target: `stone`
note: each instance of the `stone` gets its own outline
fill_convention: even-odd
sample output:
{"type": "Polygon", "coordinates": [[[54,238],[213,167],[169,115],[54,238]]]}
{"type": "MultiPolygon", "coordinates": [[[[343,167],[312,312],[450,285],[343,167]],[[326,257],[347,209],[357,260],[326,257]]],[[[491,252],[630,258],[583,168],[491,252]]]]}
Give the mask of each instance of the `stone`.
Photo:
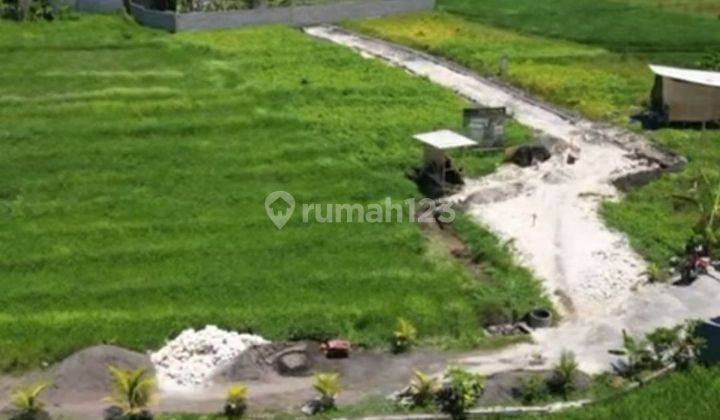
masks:
{"type": "Polygon", "coordinates": [[[505,151],[506,160],[514,163],[522,167],[527,167],[539,162],[543,162],[547,160],[551,157],[551,154],[547,147],[539,144],[532,144],[530,145],[525,145],[509,148],[505,151]]]}
{"type": "Polygon", "coordinates": [[[299,352],[292,352],[280,356],[277,361],[277,366],[278,372],[282,375],[289,376],[302,375],[307,373],[310,368],[310,362],[306,354],[299,352]]]}

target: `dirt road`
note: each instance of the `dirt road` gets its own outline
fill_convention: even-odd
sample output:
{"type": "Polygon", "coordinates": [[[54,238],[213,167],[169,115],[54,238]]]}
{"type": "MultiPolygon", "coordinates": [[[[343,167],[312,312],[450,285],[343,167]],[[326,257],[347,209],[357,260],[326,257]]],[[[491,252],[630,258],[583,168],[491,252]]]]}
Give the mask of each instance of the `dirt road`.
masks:
{"type": "Polygon", "coordinates": [[[597,212],[602,201],[618,199],[621,195],[612,181],[638,173],[654,173],[662,169],[678,169],[683,163],[681,158],[657,149],[640,136],[574,116],[528,96],[524,93],[479,76],[450,62],[394,44],[360,35],[332,26],[317,26],[305,29],[310,35],[356,49],[365,56],[379,58],[448,88],[483,106],[505,106],[516,120],[557,141],[558,153],[549,161],[530,168],[507,166],[484,178],[469,181],[463,191],[450,199],[466,206],[470,214],[504,240],[512,241],[519,261],[534,271],[565,317],[558,327],[534,332],[534,343],[464,358],[462,362],[485,374],[515,368],[548,368],[566,348],[576,354],[582,369],[591,372],[607,370],[614,359],[607,351],[620,346],[622,329],[638,333],[663,325],[670,325],[688,318],[701,318],[717,315],[712,302],[720,293],[720,283],[705,278],[688,288],[658,285],[648,287],[645,277],[646,263],[632,250],[625,235],[608,229],[597,212]],[[578,158],[574,164],[569,164],[566,157],[570,152],[578,158]]]}

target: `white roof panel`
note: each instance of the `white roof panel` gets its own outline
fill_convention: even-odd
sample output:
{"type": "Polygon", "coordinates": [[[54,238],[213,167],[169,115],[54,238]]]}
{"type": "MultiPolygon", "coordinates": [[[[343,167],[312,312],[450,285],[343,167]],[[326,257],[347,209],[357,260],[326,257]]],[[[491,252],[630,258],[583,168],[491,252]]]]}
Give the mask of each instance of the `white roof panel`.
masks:
{"type": "Polygon", "coordinates": [[[413,136],[416,140],[441,150],[465,147],[476,146],[479,144],[478,143],[466,137],[449,130],[440,130],[432,132],[420,134],[413,136]]]}
{"type": "Polygon", "coordinates": [[[720,72],[716,72],[678,68],[656,65],[649,65],[650,69],[656,74],[660,76],[684,81],[699,84],[716,87],[720,87],[720,72]]]}

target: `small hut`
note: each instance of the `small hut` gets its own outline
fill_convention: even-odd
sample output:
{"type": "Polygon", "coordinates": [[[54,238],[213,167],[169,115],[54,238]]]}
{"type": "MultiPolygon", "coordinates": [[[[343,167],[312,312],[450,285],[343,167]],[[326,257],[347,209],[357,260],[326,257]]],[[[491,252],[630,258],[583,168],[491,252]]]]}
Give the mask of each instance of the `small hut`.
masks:
{"type": "Polygon", "coordinates": [[[415,178],[422,185],[426,187],[420,189],[431,197],[439,196],[452,191],[454,187],[463,183],[462,176],[459,170],[455,168],[452,161],[446,154],[449,150],[464,148],[477,147],[479,143],[466,137],[449,130],[442,130],[412,136],[424,145],[424,166],[416,173],[415,178]]]}
{"type": "Polygon", "coordinates": [[[656,76],[655,83],[651,96],[651,107],[653,112],[661,117],[664,122],[688,122],[703,123],[720,121],[720,72],[716,72],[686,69],[655,65],[651,65],[650,68],[656,76]]]}

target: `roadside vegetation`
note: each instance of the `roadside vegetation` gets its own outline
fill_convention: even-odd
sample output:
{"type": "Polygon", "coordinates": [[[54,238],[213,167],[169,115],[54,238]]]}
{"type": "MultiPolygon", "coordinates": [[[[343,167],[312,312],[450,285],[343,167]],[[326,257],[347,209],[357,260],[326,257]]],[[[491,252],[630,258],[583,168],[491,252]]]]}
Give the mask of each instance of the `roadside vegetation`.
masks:
{"type": "MultiPolygon", "coordinates": [[[[680,418],[694,419],[713,418],[720,409],[720,401],[717,397],[720,393],[720,369],[695,366],[687,370],[668,374],[628,393],[621,394],[604,402],[576,409],[572,409],[540,417],[551,419],[592,419],[596,420],[631,419],[649,419],[670,420],[680,418]]],[[[392,415],[416,412],[416,410],[399,409],[393,402],[384,397],[373,397],[355,405],[342,406],[336,411],[316,418],[350,418],[375,415],[392,415]]],[[[211,420],[224,418],[223,416],[215,415],[171,414],[158,416],[162,420],[211,420]]],[[[264,412],[261,417],[273,419],[296,419],[297,413],[264,412]]],[[[519,415],[511,417],[518,419],[538,419],[537,415],[519,415]]],[[[422,413],[433,412],[429,409],[421,409],[422,413]]],[[[545,402],[538,400],[538,405],[545,402]]],[[[607,389],[603,392],[614,392],[607,389]]]]}
{"type": "Polygon", "coordinates": [[[714,16],[720,17],[720,1],[716,0],[622,0],[623,2],[628,4],[648,6],[694,13],[705,13],[714,16]]]}
{"type": "MultiPolygon", "coordinates": [[[[20,370],[57,360],[83,347],[103,342],[141,350],[157,347],[183,329],[211,323],[227,329],[256,332],[270,339],[328,338],[339,335],[360,344],[386,346],[398,318],[405,318],[418,328],[418,340],[446,345],[479,344],[485,307],[506,308],[518,283],[498,278],[484,284],[450,256],[436,254],[417,225],[408,223],[370,224],[304,224],[297,212],[282,231],[269,222],[263,204],[266,194],[281,189],[293,194],[298,203],[382,203],[386,196],[399,202],[417,195],[417,188],[404,173],[421,162],[422,151],[410,135],[439,128],[459,128],[463,103],[450,92],[343,48],[314,40],[289,27],[270,27],[173,35],[143,28],[120,16],[80,15],[79,19],[37,23],[0,22],[0,255],[0,369],[20,370]]],[[[495,153],[479,172],[492,170],[502,157],[495,153]]],[[[499,245],[488,235],[483,245],[494,249],[499,245]]],[[[486,262],[488,277],[493,278],[494,262],[486,262]]]]}
{"type": "MultiPolygon", "coordinates": [[[[672,373],[667,376],[656,380],[629,393],[617,398],[591,406],[563,411],[543,418],[558,419],[592,419],[596,420],[607,419],[670,419],[685,418],[692,419],[713,418],[720,409],[720,368],[707,368],[698,366],[686,371],[672,373]]],[[[528,419],[538,418],[534,416],[521,416],[528,419]]]]}
{"type": "MultiPolygon", "coordinates": [[[[482,74],[498,77],[506,82],[520,87],[548,101],[596,120],[625,125],[634,130],[640,130],[639,124],[630,122],[630,117],[646,108],[654,78],[646,65],[653,63],[691,67],[716,68],[714,57],[720,54],[720,22],[715,15],[685,12],[695,3],[707,11],[711,2],[663,2],[663,8],[651,1],[565,0],[541,2],[529,0],[507,1],[439,0],[439,11],[346,22],[349,28],[425,50],[458,62],[482,74]],[[506,74],[498,75],[502,56],[509,58],[506,74]]],[[[702,215],[696,205],[676,198],[687,194],[703,175],[718,179],[717,163],[720,158],[720,131],[714,128],[702,133],[699,129],[675,127],[645,133],[658,143],[687,157],[690,163],[682,173],[667,175],[645,187],[632,191],[621,202],[604,204],[603,213],[610,225],[628,234],[634,248],[659,267],[666,267],[672,257],[682,253],[702,215]]]]}

